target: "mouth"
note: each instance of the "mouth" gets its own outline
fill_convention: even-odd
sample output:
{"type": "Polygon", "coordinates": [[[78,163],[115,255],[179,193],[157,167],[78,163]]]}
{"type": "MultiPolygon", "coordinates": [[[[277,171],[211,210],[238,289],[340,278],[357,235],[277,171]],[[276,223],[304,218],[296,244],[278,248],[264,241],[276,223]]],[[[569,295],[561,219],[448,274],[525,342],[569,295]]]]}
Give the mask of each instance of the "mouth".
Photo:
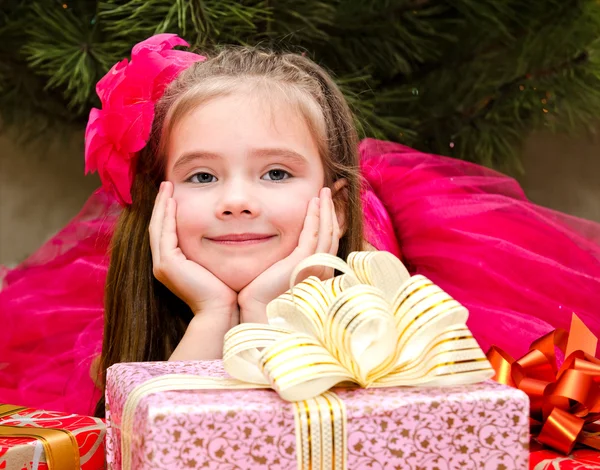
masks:
{"type": "Polygon", "coordinates": [[[272,239],[275,235],[252,233],[243,233],[239,234],[229,234],[217,237],[205,237],[211,242],[223,245],[231,245],[235,246],[246,245],[250,245],[264,243],[272,239]]]}

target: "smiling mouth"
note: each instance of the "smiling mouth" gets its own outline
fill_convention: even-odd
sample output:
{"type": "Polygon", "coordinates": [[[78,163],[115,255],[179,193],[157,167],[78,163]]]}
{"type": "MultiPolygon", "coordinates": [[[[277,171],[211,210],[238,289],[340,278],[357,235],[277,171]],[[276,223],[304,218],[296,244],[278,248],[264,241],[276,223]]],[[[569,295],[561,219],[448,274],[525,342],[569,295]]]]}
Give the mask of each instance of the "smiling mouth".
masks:
{"type": "Polygon", "coordinates": [[[206,238],[210,241],[222,245],[231,245],[235,246],[246,245],[250,245],[264,243],[268,241],[274,237],[274,235],[254,234],[231,234],[213,238],[206,238]]]}

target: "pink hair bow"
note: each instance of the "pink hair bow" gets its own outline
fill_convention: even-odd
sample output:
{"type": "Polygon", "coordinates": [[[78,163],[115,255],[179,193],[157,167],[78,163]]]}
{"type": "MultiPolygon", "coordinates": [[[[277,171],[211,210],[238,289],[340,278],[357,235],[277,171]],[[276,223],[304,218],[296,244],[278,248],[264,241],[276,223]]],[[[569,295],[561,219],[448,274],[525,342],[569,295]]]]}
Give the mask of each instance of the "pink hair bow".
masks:
{"type": "Polygon", "coordinates": [[[90,113],[85,135],[85,173],[98,171],[103,185],[109,191],[114,194],[122,205],[132,204],[131,189],[133,181],[137,154],[148,142],[154,117],[154,104],[160,99],[169,83],[181,72],[196,62],[205,60],[204,56],[185,51],[173,50],[175,46],[189,46],[188,43],[174,34],[157,34],[136,45],[132,50],[131,62],[125,59],[115,65],[97,84],[96,91],[102,103],[102,109],[93,108],[90,113]]]}

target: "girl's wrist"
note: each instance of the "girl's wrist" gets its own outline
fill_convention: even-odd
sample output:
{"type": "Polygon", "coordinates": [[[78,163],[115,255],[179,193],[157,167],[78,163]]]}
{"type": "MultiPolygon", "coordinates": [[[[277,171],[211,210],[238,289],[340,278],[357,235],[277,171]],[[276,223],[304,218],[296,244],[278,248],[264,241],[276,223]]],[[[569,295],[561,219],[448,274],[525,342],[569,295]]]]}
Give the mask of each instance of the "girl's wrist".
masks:
{"type": "Polygon", "coordinates": [[[235,318],[236,310],[231,311],[228,309],[207,309],[203,309],[203,313],[194,316],[188,325],[185,333],[169,359],[170,361],[193,360],[212,360],[222,358],[224,336],[231,327],[232,318],[235,318]]]}
{"type": "Polygon", "coordinates": [[[206,328],[206,325],[209,324],[212,331],[216,334],[223,335],[233,327],[240,323],[240,311],[237,303],[230,305],[229,304],[223,305],[206,305],[201,309],[194,312],[194,316],[190,322],[190,326],[193,328],[197,325],[202,325],[202,328],[206,328]]]}
{"type": "Polygon", "coordinates": [[[254,300],[248,301],[240,305],[240,323],[268,323],[266,312],[267,305],[259,301],[254,300]]]}
{"type": "Polygon", "coordinates": [[[237,302],[218,303],[217,302],[213,303],[207,303],[198,308],[193,309],[194,317],[203,316],[220,316],[230,317],[238,314],[239,308],[237,302]]]}

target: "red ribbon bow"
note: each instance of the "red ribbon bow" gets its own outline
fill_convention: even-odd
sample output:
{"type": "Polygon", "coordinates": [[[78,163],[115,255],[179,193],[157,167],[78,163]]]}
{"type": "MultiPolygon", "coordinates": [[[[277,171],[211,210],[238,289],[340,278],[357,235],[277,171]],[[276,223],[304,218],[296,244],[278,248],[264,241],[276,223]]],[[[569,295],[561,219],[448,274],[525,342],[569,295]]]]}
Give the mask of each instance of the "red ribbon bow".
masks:
{"type": "Polygon", "coordinates": [[[496,373],[494,381],[515,387],[525,392],[530,397],[530,425],[532,435],[538,442],[565,454],[569,454],[577,443],[600,450],[600,425],[593,423],[600,419],[600,360],[594,357],[598,339],[577,316],[573,315],[570,330],[557,329],[543,336],[531,344],[529,352],[516,361],[502,349],[492,346],[486,355],[496,373]],[[555,351],[556,346],[564,353],[566,358],[561,367],[557,367],[555,351]]]}

